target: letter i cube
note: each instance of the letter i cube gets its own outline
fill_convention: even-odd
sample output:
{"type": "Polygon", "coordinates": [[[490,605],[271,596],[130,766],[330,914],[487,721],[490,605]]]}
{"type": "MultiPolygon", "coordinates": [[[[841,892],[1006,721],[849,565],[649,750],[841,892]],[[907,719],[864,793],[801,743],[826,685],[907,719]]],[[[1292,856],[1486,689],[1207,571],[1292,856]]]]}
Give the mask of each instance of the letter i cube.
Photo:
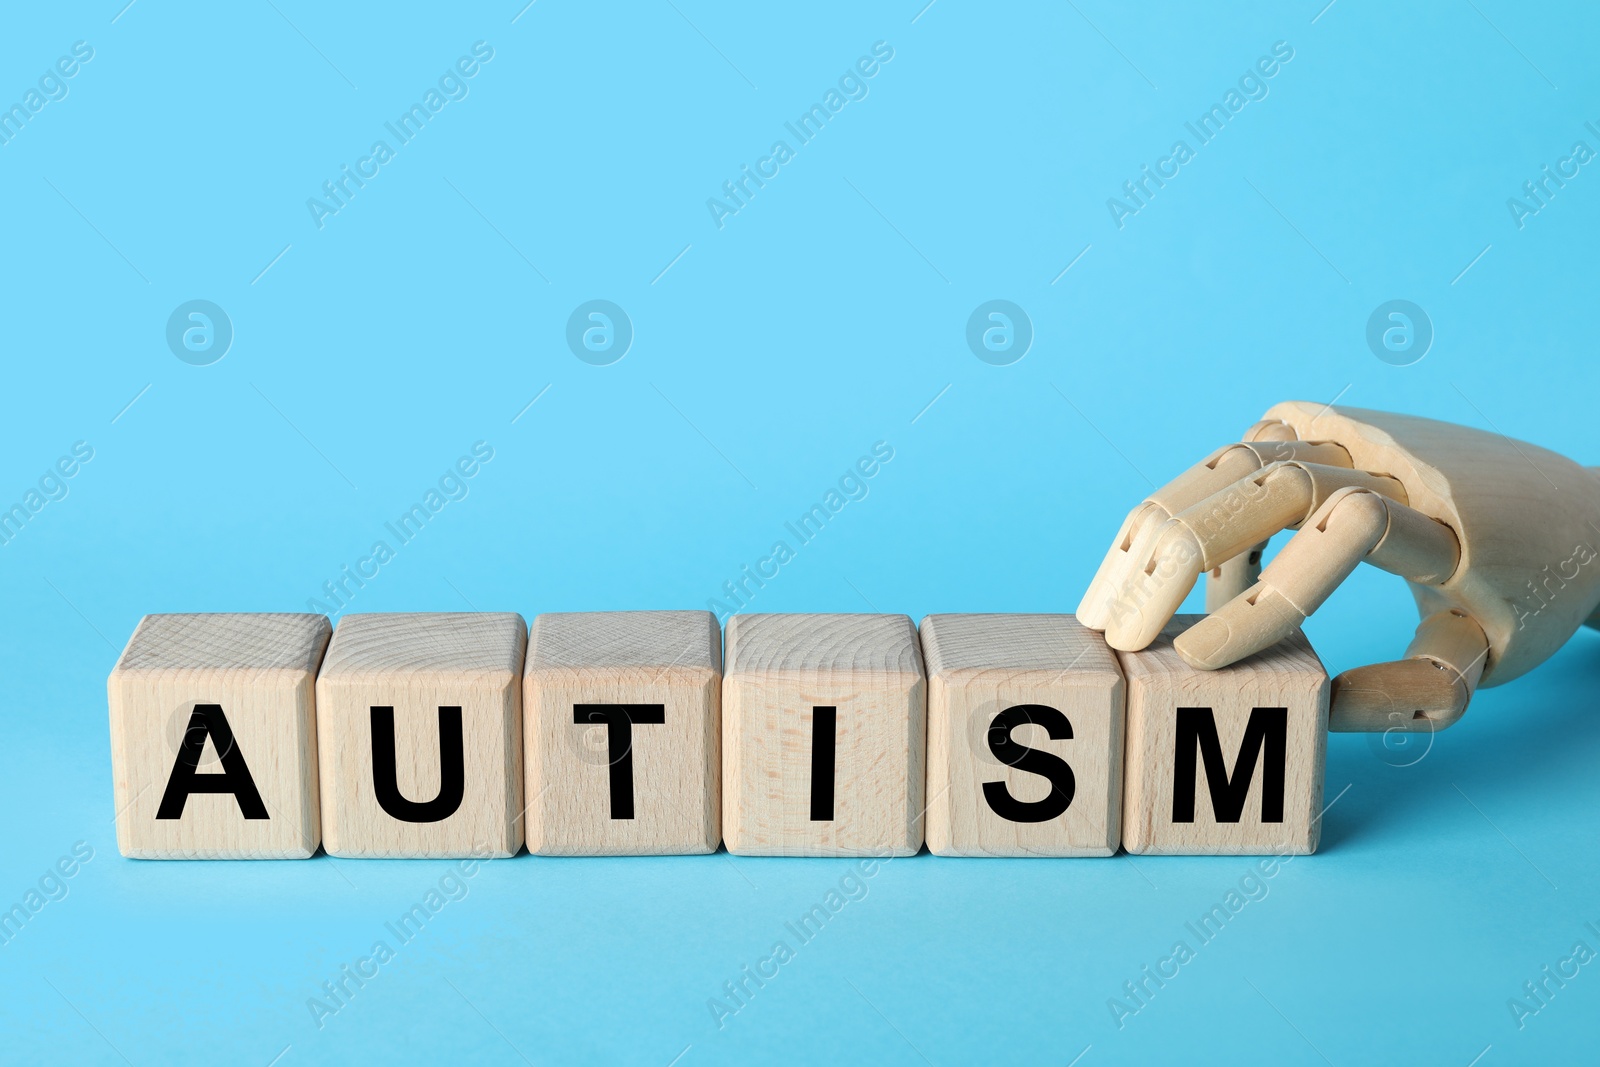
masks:
{"type": "Polygon", "coordinates": [[[727,661],[723,697],[723,835],[728,850],[734,854],[799,856],[912,855],[922,846],[926,709],[923,664],[915,628],[903,615],[751,615],[735,615],[727,621],[727,661]]]}

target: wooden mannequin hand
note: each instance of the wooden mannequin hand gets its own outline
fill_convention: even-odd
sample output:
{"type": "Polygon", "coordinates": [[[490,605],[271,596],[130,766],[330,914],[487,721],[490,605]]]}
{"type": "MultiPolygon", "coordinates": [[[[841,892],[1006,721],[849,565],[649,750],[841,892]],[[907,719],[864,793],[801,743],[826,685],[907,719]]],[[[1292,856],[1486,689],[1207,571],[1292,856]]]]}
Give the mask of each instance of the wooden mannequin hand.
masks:
{"type": "Polygon", "coordinates": [[[1415,417],[1301,402],[1275,405],[1245,436],[1245,443],[1225,447],[1152,495],[1131,513],[1077,609],[1080,622],[1104,632],[1111,647],[1131,651],[1145,648],[1174,614],[1202,571],[1208,569],[1207,617],[1176,639],[1176,651],[1193,666],[1214,670],[1268,647],[1296,629],[1363,560],[1407,579],[1423,617],[1404,659],[1347,670],[1333,681],[1330,730],[1437,730],[1459,720],[1477,686],[1511,681],[1551,656],[1600,605],[1600,474],[1547,450],[1484,431],[1415,417]],[[1299,529],[1265,570],[1259,562],[1269,536],[1285,528],[1299,529]]]}

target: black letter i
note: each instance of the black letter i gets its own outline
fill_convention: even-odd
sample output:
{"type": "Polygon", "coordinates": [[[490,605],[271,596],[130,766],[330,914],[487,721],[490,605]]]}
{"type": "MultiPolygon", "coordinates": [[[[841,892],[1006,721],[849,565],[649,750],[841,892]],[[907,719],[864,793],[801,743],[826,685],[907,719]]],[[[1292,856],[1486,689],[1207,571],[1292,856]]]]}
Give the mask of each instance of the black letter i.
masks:
{"type": "Polygon", "coordinates": [[[815,706],[813,710],[813,736],[812,740],[810,816],[811,821],[832,821],[834,817],[835,765],[837,710],[835,706],[815,706]]]}

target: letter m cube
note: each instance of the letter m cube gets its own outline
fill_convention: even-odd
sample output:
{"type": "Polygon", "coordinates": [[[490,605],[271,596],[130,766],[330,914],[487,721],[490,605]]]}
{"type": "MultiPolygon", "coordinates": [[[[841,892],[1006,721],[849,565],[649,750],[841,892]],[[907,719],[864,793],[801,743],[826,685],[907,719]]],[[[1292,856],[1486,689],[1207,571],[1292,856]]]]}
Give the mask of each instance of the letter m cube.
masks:
{"type": "Polygon", "coordinates": [[[1269,649],[1226,668],[1208,672],[1188,666],[1173,649],[1173,639],[1198,620],[1197,616],[1177,616],[1148,649],[1119,655],[1127,683],[1126,744],[1123,845],[1131,854],[1310,854],[1318,847],[1322,817],[1329,679],[1320,661],[1300,631],[1269,649]]]}

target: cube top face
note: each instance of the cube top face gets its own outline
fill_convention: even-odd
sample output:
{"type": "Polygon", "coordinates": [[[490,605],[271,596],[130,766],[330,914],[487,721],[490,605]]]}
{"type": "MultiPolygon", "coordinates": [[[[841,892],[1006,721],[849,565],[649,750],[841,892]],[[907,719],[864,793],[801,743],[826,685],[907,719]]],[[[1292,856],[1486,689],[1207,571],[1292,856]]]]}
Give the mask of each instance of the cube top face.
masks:
{"type": "Polygon", "coordinates": [[[171,670],[317,671],[332,628],[327,618],[319,614],[289,613],[175,613],[146,615],[140,620],[115,669],[119,672],[171,670]]]}
{"type": "Polygon", "coordinates": [[[521,678],[527,633],[522,617],[514,613],[397,613],[344,616],[336,629],[316,685],[323,842],[330,855],[356,857],[489,857],[515,854],[523,840],[521,678]]]}
{"type": "Polygon", "coordinates": [[[346,615],[340,619],[319,677],[336,681],[376,677],[447,675],[455,678],[474,677],[491,684],[521,674],[528,627],[519,613],[383,613],[346,615]]]}
{"type": "Polygon", "coordinates": [[[733,616],[727,620],[727,675],[788,673],[832,675],[860,672],[878,676],[899,676],[910,684],[924,678],[920,643],[908,617],[901,615],[863,614],[750,614],[733,616]]]}
{"type": "Polygon", "coordinates": [[[1118,660],[1101,635],[1082,626],[1071,615],[971,614],[925,616],[920,627],[928,669],[928,783],[927,842],[932,853],[953,856],[1110,856],[1120,844],[1123,797],[1124,683],[1118,660]]]}
{"type": "Polygon", "coordinates": [[[920,646],[910,620],[902,615],[736,615],[727,622],[728,668],[723,690],[723,839],[730,852],[747,855],[824,856],[914,854],[922,843],[926,705],[920,646]]]}
{"type": "Polygon", "coordinates": [[[143,618],[107,682],[119,849],[129,858],[307,858],[315,851],[321,836],[313,682],[332,630],[325,616],[306,614],[155,614],[143,618]]]}
{"type": "Polygon", "coordinates": [[[626,611],[612,612],[544,613],[535,618],[529,640],[525,674],[590,673],[600,671],[627,671],[647,676],[671,672],[699,677],[722,676],[722,632],[713,614],[705,611],[626,611]]]}
{"type": "Polygon", "coordinates": [[[691,611],[544,614],[534,619],[523,682],[527,844],[530,852],[542,855],[658,855],[712,853],[720,842],[721,631],[712,613],[691,611]]]}
{"type": "Polygon", "coordinates": [[[1075,684],[1098,684],[1108,688],[1120,684],[1123,676],[1115,655],[1099,633],[1088,629],[1070,615],[1034,614],[952,614],[926,616],[920,625],[929,678],[996,671],[1052,676],[1070,670],[1075,684]]]}
{"type": "Polygon", "coordinates": [[[1327,686],[1325,668],[1302,631],[1298,630],[1276,645],[1228,667],[1213,671],[1198,670],[1185,662],[1173,646],[1174,639],[1206,616],[1200,615],[1175,615],[1150,646],[1140,652],[1119,654],[1124,673],[1130,684],[1137,681],[1212,694],[1240,684],[1295,693],[1312,693],[1327,686]],[[1225,678],[1236,678],[1233,682],[1219,681],[1225,678]]]}
{"type": "Polygon", "coordinates": [[[1320,840],[1329,686],[1327,673],[1301,631],[1259,654],[1223,669],[1202,672],[1185,664],[1171,642],[1202,616],[1176,616],[1147,650],[1119,654],[1127,678],[1127,750],[1123,845],[1133,854],[1310,854],[1320,840]]]}

